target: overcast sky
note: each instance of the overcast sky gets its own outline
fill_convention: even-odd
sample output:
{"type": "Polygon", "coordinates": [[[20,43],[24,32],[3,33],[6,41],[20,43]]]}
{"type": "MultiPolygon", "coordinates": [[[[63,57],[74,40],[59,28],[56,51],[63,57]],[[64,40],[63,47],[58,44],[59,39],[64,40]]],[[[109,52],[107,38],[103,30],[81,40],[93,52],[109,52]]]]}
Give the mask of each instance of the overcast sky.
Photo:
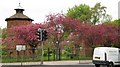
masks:
{"type": "Polygon", "coordinates": [[[107,7],[107,13],[111,15],[114,18],[112,19],[117,19],[118,17],[118,4],[119,0],[0,0],[0,27],[4,28],[4,26],[5,28],[7,24],[5,20],[5,19],[13,15],[14,13],[15,15],[15,11],[14,9],[18,7],[19,3],[19,1],[21,2],[21,6],[25,9],[24,14],[33,19],[34,19],[33,23],[37,23],[44,22],[45,18],[45,16],[50,14],[51,13],[61,13],[62,10],[64,14],[65,13],[66,13],[68,9],[68,8],[72,8],[74,5],[85,4],[90,5],[88,6],[93,7],[97,2],[101,2],[101,6],[102,5],[107,7]]]}

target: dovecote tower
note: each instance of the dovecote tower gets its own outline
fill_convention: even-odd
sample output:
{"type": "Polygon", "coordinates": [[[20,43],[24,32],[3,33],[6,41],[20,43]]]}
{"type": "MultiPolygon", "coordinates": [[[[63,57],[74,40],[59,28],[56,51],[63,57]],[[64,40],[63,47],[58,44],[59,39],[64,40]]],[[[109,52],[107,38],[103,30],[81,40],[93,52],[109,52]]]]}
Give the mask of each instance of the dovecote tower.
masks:
{"type": "Polygon", "coordinates": [[[8,18],[5,19],[6,22],[7,20],[7,28],[11,28],[11,27],[23,25],[27,25],[32,23],[33,19],[30,18],[23,14],[24,9],[20,6],[20,2],[18,8],[14,9],[16,12],[17,13],[13,15],[8,18]]]}

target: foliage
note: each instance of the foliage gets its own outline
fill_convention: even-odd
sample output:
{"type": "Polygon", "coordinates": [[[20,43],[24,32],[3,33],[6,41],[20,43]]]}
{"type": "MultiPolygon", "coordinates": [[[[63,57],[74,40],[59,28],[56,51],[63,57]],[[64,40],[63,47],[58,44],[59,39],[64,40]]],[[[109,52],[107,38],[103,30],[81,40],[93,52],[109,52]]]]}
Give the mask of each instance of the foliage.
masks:
{"type": "Polygon", "coordinates": [[[107,14],[106,14],[101,21],[101,23],[111,23],[112,21],[112,16],[107,14]]]}
{"type": "Polygon", "coordinates": [[[69,17],[80,20],[81,22],[93,24],[94,25],[99,23],[110,22],[112,18],[111,16],[106,13],[106,7],[101,5],[101,3],[96,3],[94,7],[91,7],[85,4],[80,4],[79,6],[75,5],[73,8],[69,8],[66,15],[69,17]]]}
{"type": "MultiPolygon", "coordinates": [[[[50,36],[49,34],[49,36],[52,41],[50,41],[54,43],[55,44],[51,47],[55,46],[53,47],[58,48],[62,48],[62,50],[65,45],[66,41],[67,41],[69,36],[71,32],[75,32],[73,33],[77,32],[77,28],[79,28],[80,22],[79,20],[70,18],[71,17],[67,17],[62,14],[57,13],[59,14],[57,14],[51,14],[47,16],[47,21],[46,22],[48,25],[48,27],[47,27],[49,31],[50,36]],[[62,29],[60,30],[55,26],[60,25],[61,25],[62,29]]],[[[57,54],[56,57],[57,59],[57,54]]]]}
{"type": "Polygon", "coordinates": [[[91,17],[91,13],[92,14],[89,6],[85,4],[80,4],[79,6],[75,5],[73,8],[69,8],[67,14],[67,16],[75,19],[78,19],[82,22],[90,22],[91,17]]]}
{"type": "Polygon", "coordinates": [[[37,35],[37,30],[38,28],[42,28],[45,27],[40,24],[31,24],[29,25],[25,25],[11,28],[10,30],[9,28],[9,37],[6,38],[6,40],[8,44],[12,43],[17,44],[27,44],[31,46],[32,47],[36,47],[38,44],[37,37],[36,33],[37,35]]]}
{"type": "Polygon", "coordinates": [[[7,28],[3,28],[2,31],[2,39],[5,39],[7,36],[7,28]]]}
{"type": "Polygon", "coordinates": [[[116,19],[118,20],[114,20],[112,23],[117,25],[120,26],[120,19],[116,19]]]}
{"type": "Polygon", "coordinates": [[[67,42],[65,42],[66,40],[69,41],[69,42],[74,44],[74,46],[82,45],[83,46],[89,47],[94,46],[110,46],[114,44],[114,45],[119,46],[120,42],[119,37],[120,32],[117,31],[120,29],[118,26],[117,26],[113,24],[107,24],[91,25],[83,23],[82,24],[79,20],[73,19],[69,17],[67,17],[62,14],[58,14],[60,13],[56,14],[51,15],[53,14],[51,14],[47,16],[47,22],[46,20],[44,24],[32,24],[24,26],[15,27],[10,29],[12,33],[13,31],[14,33],[15,34],[9,35],[13,37],[11,38],[8,37],[6,40],[8,44],[11,44],[12,40],[15,45],[15,43],[18,44],[27,44],[31,46],[32,47],[37,47],[38,43],[37,39],[37,35],[36,35],[38,27],[39,28],[46,29],[48,33],[48,39],[49,40],[45,41],[45,45],[49,45],[48,44],[52,46],[56,47],[56,42],[58,41],[59,45],[60,43],[59,47],[61,47],[65,46],[60,44],[64,44],[67,42]],[[64,28],[62,30],[58,30],[56,27],[56,25],[60,25],[64,28]]]}
{"type": "Polygon", "coordinates": [[[0,38],[2,38],[2,30],[0,26],[0,38]]]}
{"type": "MultiPolygon", "coordinates": [[[[66,32],[67,33],[69,32],[69,34],[68,33],[67,35],[69,35],[67,40],[69,40],[71,43],[74,42],[74,45],[79,45],[83,44],[83,45],[91,47],[89,46],[112,46],[112,44],[119,45],[119,43],[118,38],[120,33],[118,33],[119,28],[117,28],[119,27],[113,24],[107,24],[91,25],[83,23],[80,23],[80,21],[73,19],[70,18],[59,14],[55,15],[50,15],[48,19],[49,19],[50,23],[49,21],[49,24],[61,24],[64,26],[64,33],[66,32]]],[[[54,26],[52,25],[49,27],[54,26]]],[[[66,34],[63,34],[65,35],[66,35],[66,34]]]]}
{"type": "Polygon", "coordinates": [[[0,38],[5,39],[7,35],[7,29],[5,28],[2,29],[0,26],[0,38]]]}
{"type": "MultiPolygon", "coordinates": [[[[92,21],[94,25],[99,22],[100,22],[100,19],[103,18],[104,18],[105,15],[106,17],[106,7],[105,6],[101,6],[101,3],[96,3],[96,4],[92,9],[91,7],[92,13],[92,21]]],[[[103,20],[103,19],[102,19],[102,20],[103,20]]]]}
{"type": "Polygon", "coordinates": [[[112,46],[112,44],[119,45],[120,47],[119,43],[120,44],[118,39],[120,38],[118,38],[120,33],[118,33],[118,31],[120,28],[119,29],[116,25],[108,24],[100,24],[102,25],[89,26],[89,28],[85,29],[88,31],[83,31],[84,35],[83,37],[85,45],[86,43],[87,45],[85,46],[91,46],[95,45],[95,46],[99,45],[104,46],[112,46]]]}

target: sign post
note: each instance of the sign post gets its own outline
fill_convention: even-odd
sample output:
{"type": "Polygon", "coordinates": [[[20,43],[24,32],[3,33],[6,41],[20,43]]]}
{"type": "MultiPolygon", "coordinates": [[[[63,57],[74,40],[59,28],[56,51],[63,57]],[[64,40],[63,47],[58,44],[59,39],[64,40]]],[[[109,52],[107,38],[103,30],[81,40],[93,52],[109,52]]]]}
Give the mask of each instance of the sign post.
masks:
{"type": "MultiPolygon", "coordinates": [[[[25,45],[16,45],[16,49],[17,51],[26,50],[26,49],[25,45]]],[[[23,54],[22,56],[22,60],[23,60],[23,54]]],[[[22,65],[22,61],[21,62],[21,67],[22,65]]]]}

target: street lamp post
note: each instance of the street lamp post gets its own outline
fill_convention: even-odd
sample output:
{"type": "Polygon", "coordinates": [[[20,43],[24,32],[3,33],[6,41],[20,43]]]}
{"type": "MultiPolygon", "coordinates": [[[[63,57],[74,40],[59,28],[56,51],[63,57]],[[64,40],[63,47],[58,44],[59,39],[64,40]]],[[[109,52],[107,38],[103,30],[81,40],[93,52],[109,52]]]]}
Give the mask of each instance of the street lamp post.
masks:
{"type": "Polygon", "coordinates": [[[56,25],[57,36],[56,47],[57,47],[56,54],[56,60],[58,60],[60,56],[58,55],[60,54],[59,51],[59,46],[58,48],[60,41],[58,40],[60,40],[59,36],[60,37],[59,35],[64,32],[63,30],[64,28],[62,24],[57,24],[59,25],[56,25]]]}

